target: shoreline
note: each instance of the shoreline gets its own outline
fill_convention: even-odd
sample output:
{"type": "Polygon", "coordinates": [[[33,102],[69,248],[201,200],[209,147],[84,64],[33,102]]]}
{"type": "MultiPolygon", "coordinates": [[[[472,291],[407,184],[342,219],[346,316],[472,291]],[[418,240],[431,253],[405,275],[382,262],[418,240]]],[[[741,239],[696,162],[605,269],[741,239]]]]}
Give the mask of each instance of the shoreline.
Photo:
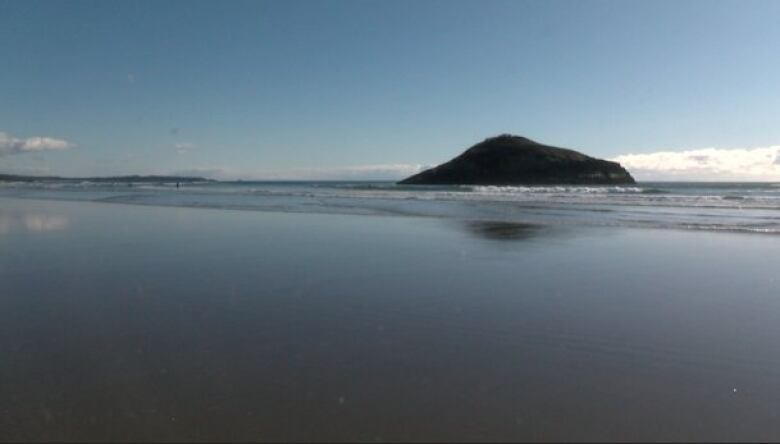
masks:
{"type": "Polygon", "coordinates": [[[571,229],[588,227],[678,230],[689,232],[708,232],[739,233],[774,237],[780,234],[780,218],[775,214],[776,208],[754,208],[748,213],[740,207],[730,208],[700,206],[695,208],[619,205],[537,201],[530,202],[461,200],[453,197],[435,200],[380,196],[368,197],[318,196],[305,193],[288,195],[283,194],[235,195],[221,193],[185,192],[149,190],[108,190],[70,191],[21,189],[17,192],[0,189],[0,199],[105,203],[143,206],[300,214],[363,215],[393,217],[411,217],[558,226],[571,229]],[[752,214],[758,219],[744,219],[752,214]]]}

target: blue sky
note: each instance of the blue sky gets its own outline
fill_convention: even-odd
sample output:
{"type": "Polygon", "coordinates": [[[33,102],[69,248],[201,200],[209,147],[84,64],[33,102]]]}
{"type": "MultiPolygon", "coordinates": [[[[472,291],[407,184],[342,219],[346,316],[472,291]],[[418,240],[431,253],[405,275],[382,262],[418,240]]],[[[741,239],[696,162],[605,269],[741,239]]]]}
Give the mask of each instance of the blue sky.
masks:
{"type": "Polygon", "coordinates": [[[661,175],[658,152],[679,152],[674,177],[697,176],[703,159],[718,159],[704,166],[710,176],[731,177],[747,169],[770,180],[780,174],[780,2],[586,1],[556,2],[486,1],[130,2],[11,2],[0,2],[0,171],[75,175],[194,172],[221,177],[270,178],[331,178],[394,177],[448,159],[470,145],[492,135],[509,132],[605,158],[618,158],[661,175]]]}

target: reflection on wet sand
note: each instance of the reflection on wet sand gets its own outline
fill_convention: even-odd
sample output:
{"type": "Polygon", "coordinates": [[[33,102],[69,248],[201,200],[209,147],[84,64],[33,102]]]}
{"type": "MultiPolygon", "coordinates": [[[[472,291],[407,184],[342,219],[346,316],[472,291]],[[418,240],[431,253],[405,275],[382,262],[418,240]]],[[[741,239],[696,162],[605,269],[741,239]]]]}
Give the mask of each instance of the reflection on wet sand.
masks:
{"type": "Polygon", "coordinates": [[[476,237],[486,239],[502,241],[514,241],[525,240],[539,236],[543,233],[543,226],[533,224],[496,221],[469,221],[464,224],[468,232],[476,237]]]}
{"type": "Polygon", "coordinates": [[[26,213],[6,212],[0,211],[0,235],[16,232],[30,232],[35,233],[66,230],[69,224],[69,220],[66,216],[36,213],[26,213]]]}

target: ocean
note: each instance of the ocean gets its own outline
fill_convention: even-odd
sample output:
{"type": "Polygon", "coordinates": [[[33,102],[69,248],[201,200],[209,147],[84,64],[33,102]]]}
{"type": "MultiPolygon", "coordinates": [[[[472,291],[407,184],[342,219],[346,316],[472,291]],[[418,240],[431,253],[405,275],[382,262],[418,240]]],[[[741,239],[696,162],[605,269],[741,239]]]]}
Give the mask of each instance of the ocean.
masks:
{"type": "Polygon", "coordinates": [[[780,183],[697,183],[647,182],[628,186],[407,186],[386,182],[246,182],[186,183],[177,189],[174,183],[146,184],[112,184],[85,182],[0,183],[0,196],[204,208],[316,213],[439,217],[443,218],[551,225],[608,226],[744,232],[767,234],[780,234],[780,183]]]}

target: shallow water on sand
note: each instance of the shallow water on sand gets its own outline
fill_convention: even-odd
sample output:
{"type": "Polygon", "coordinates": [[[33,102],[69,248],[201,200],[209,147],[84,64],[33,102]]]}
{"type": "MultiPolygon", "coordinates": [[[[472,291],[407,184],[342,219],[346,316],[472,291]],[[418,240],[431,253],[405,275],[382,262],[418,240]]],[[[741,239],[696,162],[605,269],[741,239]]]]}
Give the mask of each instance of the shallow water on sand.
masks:
{"type": "Polygon", "coordinates": [[[728,233],[522,224],[503,221],[251,212],[0,198],[0,375],[0,440],[485,440],[779,440],[780,359],[779,237],[728,233]]]}

